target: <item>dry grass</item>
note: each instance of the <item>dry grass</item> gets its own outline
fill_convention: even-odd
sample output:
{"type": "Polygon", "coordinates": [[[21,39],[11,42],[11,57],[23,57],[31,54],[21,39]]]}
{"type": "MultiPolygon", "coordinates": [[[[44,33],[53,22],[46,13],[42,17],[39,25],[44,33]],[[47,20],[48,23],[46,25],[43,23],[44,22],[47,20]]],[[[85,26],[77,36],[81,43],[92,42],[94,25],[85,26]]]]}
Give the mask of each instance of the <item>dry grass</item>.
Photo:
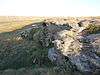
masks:
{"type": "Polygon", "coordinates": [[[0,33],[4,32],[8,32],[13,31],[17,29],[19,29],[23,27],[32,23],[39,22],[43,20],[42,18],[37,18],[39,17],[35,18],[37,17],[33,18],[35,17],[2,17],[4,16],[0,17],[0,33]]]}

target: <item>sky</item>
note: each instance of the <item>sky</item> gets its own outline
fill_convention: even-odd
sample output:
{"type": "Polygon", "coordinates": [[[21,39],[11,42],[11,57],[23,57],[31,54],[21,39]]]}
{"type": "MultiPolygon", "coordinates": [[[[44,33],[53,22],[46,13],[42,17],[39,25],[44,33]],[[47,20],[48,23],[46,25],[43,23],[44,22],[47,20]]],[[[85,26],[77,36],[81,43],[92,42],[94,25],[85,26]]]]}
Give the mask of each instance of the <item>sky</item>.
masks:
{"type": "Polygon", "coordinates": [[[100,0],[0,0],[0,16],[100,16],[100,0]]]}

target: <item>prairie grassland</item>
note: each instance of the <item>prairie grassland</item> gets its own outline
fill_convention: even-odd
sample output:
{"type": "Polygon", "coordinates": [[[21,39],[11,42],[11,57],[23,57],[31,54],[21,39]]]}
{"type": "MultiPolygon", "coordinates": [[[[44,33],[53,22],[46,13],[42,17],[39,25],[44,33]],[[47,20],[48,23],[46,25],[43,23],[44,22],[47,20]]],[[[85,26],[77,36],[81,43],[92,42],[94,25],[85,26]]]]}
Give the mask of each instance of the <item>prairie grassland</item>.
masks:
{"type": "Polygon", "coordinates": [[[4,16],[0,17],[0,33],[4,32],[8,32],[13,31],[17,29],[19,29],[23,27],[32,23],[38,22],[42,20],[43,19],[38,18],[30,17],[32,18],[28,17],[2,17],[4,16]]]}

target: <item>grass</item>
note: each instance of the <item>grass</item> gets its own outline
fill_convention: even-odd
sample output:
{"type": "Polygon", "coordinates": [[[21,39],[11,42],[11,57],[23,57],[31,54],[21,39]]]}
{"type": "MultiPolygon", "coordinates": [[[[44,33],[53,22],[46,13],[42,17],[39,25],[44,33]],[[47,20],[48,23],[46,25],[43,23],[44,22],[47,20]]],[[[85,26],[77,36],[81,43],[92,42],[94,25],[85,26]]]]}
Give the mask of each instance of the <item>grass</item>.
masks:
{"type": "Polygon", "coordinates": [[[7,21],[3,22],[0,22],[0,33],[4,32],[8,32],[13,31],[17,29],[21,29],[23,27],[32,23],[38,22],[42,21],[40,19],[36,19],[34,20],[30,20],[18,21],[11,21],[5,22],[7,21]]]}
{"type": "MultiPolygon", "coordinates": [[[[33,69],[29,68],[23,68],[16,70],[10,69],[3,71],[0,72],[0,75],[73,75],[72,73],[60,71],[56,68],[58,67],[54,67],[52,68],[37,68],[33,69]]],[[[74,73],[74,75],[81,75],[80,74],[80,73],[74,73]]]]}

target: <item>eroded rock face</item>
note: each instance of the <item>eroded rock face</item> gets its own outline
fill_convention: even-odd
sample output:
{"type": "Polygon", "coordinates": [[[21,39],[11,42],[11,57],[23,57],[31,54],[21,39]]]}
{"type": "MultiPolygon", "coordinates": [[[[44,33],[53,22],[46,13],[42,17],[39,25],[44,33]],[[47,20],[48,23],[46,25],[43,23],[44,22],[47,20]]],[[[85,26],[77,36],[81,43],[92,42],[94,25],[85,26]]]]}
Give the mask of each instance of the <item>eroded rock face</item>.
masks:
{"type": "MultiPolygon", "coordinates": [[[[96,34],[92,35],[94,34],[88,35],[85,34],[83,32],[84,28],[85,30],[85,25],[83,29],[81,28],[83,27],[79,27],[79,32],[77,31],[75,32],[71,30],[70,31],[66,30],[63,30],[59,32],[58,31],[55,37],[54,46],[57,50],[61,52],[62,55],[63,53],[63,55],[68,57],[73,64],[77,66],[77,69],[83,72],[84,73],[88,74],[92,74],[95,70],[99,68],[100,70],[100,59],[99,55],[100,51],[100,46],[99,48],[100,44],[100,39],[99,41],[100,37],[99,37],[100,35],[98,34],[96,34]],[[83,35],[79,35],[80,32],[83,33],[83,34],[83,35]]],[[[87,24],[86,27],[88,26],[87,24]]]]}
{"type": "Polygon", "coordinates": [[[61,51],[61,52],[63,55],[68,57],[73,64],[77,66],[78,70],[79,70],[85,73],[90,73],[90,74],[94,72],[95,70],[99,68],[100,70],[100,60],[99,53],[100,47],[99,49],[100,43],[100,39],[99,41],[100,37],[99,37],[100,35],[99,34],[89,35],[87,35],[83,33],[83,31],[85,28],[85,26],[82,30],[81,28],[83,27],[80,27],[79,29],[79,33],[78,31],[76,32],[64,30],[58,33],[57,34],[56,38],[58,39],[56,40],[55,41],[55,46],[57,46],[56,48],[61,51]],[[78,34],[81,33],[84,35],[82,35],[78,34]]]}
{"type": "MultiPolygon", "coordinates": [[[[58,64],[61,65],[65,64],[65,62],[67,62],[70,61],[72,66],[76,66],[78,70],[79,70],[85,74],[93,74],[93,72],[97,70],[98,68],[100,72],[100,39],[99,41],[100,37],[100,33],[96,34],[90,34],[86,35],[87,33],[88,32],[84,31],[86,27],[87,29],[88,23],[85,27],[83,23],[82,26],[80,26],[76,29],[70,26],[68,25],[70,24],[62,25],[58,25],[53,23],[49,23],[47,24],[44,25],[46,26],[40,25],[39,30],[34,33],[34,29],[32,30],[33,32],[28,34],[30,36],[34,38],[32,39],[33,41],[35,36],[37,40],[38,41],[40,41],[43,46],[43,47],[47,47],[49,46],[48,54],[48,58],[53,62],[58,64]],[[69,58],[68,59],[67,61],[65,57],[69,58]],[[52,46],[49,45],[52,44],[52,46]],[[37,38],[38,36],[38,40],[37,38]]],[[[41,43],[39,42],[37,42],[39,43],[41,43]]]]}
{"type": "Polygon", "coordinates": [[[99,57],[100,55],[100,34],[93,34],[86,37],[90,39],[93,46],[95,50],[95,52],[99,57]]]}
{"type": "Polygon", "coordinates": [[[78,69],[82,71],[83,72],[87,72],[85,73],[90,72],[88,73],[93,72],[98,68],[100,68],[100,57],[99,56],[94,53],[96,52],[94,52],[96,48],[93,47],[96,45],[92,45],[92,44],[89,37],[87,36],[84,37],[82,36],[73,37],[68,34],[65,34],[68,32],[64,31],[66,32],[63,32],[63,34],[57,33],[59,34],[58,39],[55,43],[57,47],[56,48],[61,51],[61,52],[63,55],[68,57],[72,63],[76,65],[78,69]]]}

